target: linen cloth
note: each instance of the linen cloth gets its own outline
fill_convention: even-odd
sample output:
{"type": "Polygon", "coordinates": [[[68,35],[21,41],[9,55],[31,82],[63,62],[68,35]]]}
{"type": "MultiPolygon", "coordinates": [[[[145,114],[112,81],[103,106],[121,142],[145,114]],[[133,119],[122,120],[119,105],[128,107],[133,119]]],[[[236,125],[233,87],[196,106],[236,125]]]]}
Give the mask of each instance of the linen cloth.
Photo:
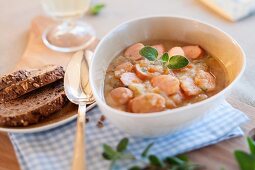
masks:
{"type": "MultiPolygon", "coordinates": [[[[239,126],[242,123],[248,120],[247,116],[239,110],[234,109],[229,103],[225,102],[206,114],[203,118],[184,129],[163,137],[151,139],[146,139],[131,137],[123,132],[120,131],[106,120],[103,128],[98,128],[96,124],[101,114],[97,106],[87,113],[90,120],[86,127],[87,166],[89,170],[104,170],[109,168],[109,162],[104,160],[101,155],[102,153],[102,144],[105,143],[109,144],[114,147],[117,145],[118,141],[124,137],[128,137],[130,140],[128,151],[132,152],[139,160],[139,156],[143,150],[149,143],[154,142],[154,145],[151,150],[150,154],[158,154],[162,158],[167,156],[179,154],[223,141],[235,137],[244,135],[239,126]]],[[[11,140],[13,144],[22,170],[69,170],[71,165],[73,150],[73,143],[75,135],[76,121],[74,121],[54,129],[42,132],[30,134],[9,134],[11,140]]],[[[125,163],[119,165],[117,169],[129,169],[133,164],[125,160],[125,163]]]]}

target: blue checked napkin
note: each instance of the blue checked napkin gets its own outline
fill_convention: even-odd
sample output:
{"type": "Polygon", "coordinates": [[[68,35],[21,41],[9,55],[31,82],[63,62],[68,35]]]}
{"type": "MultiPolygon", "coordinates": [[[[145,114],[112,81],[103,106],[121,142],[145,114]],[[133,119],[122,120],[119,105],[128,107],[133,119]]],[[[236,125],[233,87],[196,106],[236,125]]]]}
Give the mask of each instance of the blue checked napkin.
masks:
{"type": "MultiPolygon", "coordinates": [[[[243,135],[242,131],[238,126],[248,120],[245,114],[238,110],[234,109],[231,105],[225,102],[212,111],[211,111],[199,121],[183,130],[174,133],[167,136],[153,139],[144,139],[131,137],[127,134],[120,131],[115,127],[106,121],[104,127],[100,129],[95,126],[100,116],[100,112],[97,107],[91,110],[88,114],[90,121],[87,125],[86,131],[87,149],[87,162],[88,170],[104,170],[109,168],[109,162],[102,159],[101,155],[102,151],[102,144],[105,143],[115,146],[120,139],[124,137],[129,137],[130,141],[129,150],[139,158],[139,156],[142,151],[149,143],[153,142],[155,143],[151,151],[152,154],[157,154],[163,157],[182,153],[217,143],[224,140],[243,135]]],[[[20,165],[23,170],[70,170],[73,151],[73,144],[75,132],[76,122],[72,120],[72,122],[51,130],[43,132],[31,134],[9,134],[17,155],[20,165]]],[[[116,169],[127,169],[131,166],[130,162],[126,162],[120,166],[116,169]]]]}

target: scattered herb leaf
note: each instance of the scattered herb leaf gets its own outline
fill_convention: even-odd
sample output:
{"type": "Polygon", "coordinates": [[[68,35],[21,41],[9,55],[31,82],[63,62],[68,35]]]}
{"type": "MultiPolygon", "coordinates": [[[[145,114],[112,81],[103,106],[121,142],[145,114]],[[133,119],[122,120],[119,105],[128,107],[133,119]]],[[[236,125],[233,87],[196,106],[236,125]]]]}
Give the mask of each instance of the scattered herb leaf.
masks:
{"type": "Polygon", "coordinates": [[[182,160],[177,157],[168,157],[166,158],[165,158],[164,162],[167,162],[165,163],[172,165],[170,164],[175,165],[181,165],[185,163],[186,162],[182,160]]]}
{"type": "Polygon", "coordinates": [[[103,151],[102,155],[104,159],[108,160],[112,160],[114,158],[110,156],[104,152],[103,151]]]}
{"type": "Polygon", "coordinates": [[[105,6],[105,5],[101,3],[97,3],[99,4],[96,4],[90,7],[90,10],[89,10],[92,15],[98,15],[105,6]]]}
{"type": "Polygon", "coordinates": [[[129,142],[128,138],[125,138],[121,139],[121,140],[118,144],[116,149],[117,149],[118,152],[122,152],[126,150],[129,142]]]}
{"type": "Polygon", "coordinates": [[[243,151],[238,150],[234,152],[235,156],[240,168],[240,170],[254,170],[255,168],[255,159],[254,155],[251,155],[243,151]]]}
{"type": "Polygon", "coordinates": [[[107,144],[103,144],[103,150],[102,157],[106,160],[111,161],[110,168],[111,169],[113,169],[116,163],[120,160],[128,159],[130,160],[134,160],[135,158],[135,156],[133,154],[129,153],[124,153],[126,150],[128,146],[129,141],[128,138],[122,138],[116,147],[116,150],[115,150],[110,146],[107,144]]]}
{"type": "Polygon", "coordinates": [[[154,144],[155,143],[150,143],[144,150],[141,155],[142,157],[146,157],[149,151],[154,144]]]}
{"type": "Polygon", "coordinates": [[[103,156],[110,160],[113,160],[116,156],[117,152],[113,150],[113,148],[106,144],[103,145],[104,153],[103,151],[103,156]]]}
{"type": "Polygon", "coordinates": [[[156,156],[155,155],[151,155],[148,157],[151,165],[158,167],[162,167],[162,163],[160,159],[156,156]]]}
{"type": "Polygon", "coordinates": [[[188,162],[189,161],[187,156],[185,155],[178,155],[177,158],[181,159],[183,161],[188,162]]]}
{"type": "Polygon", "coordinates": [[[247,143],[248,143],[251,154],[253,154],[255,157],[255,143],[252,138],[247,138],[247,143]]]}
{"type": "Polygon", "coordinates": [[[122,154],[120,155],[120,159],[124,159],[135,160],[136,159],[134,155],[132,154],[127,154],[129,153],[125,154],[122,154]]]}
{"type": "Polygon", "coordinates": [[[168,53],[164,53],[161,58],[163,63],[165,63],[169,61],[169,57],[168,53]]]}
{"type": "Polygon", "coordinates": [[[174,55],[176,56],[172,56],[169,60],[168,68],[171,69],[179,69],[184,67],[188,65],[189,64],[189,60],[183,56],[179,55],[174,55]]]}
{"type": "Polygon", "coordinates": [[[250,153],[247,153],[243,151],[238,150],[237,149],[234,153],[236,159],[239,165],[240,169],[241,170],[255,170],[255,143],[252,139],[248,137],[247,140],[248,146],[249,144],[250,153]]]}
{"type": "MultiPolygon", "coordinates": [[[[128,169],[131,170],[145,170],[143,169],[152,170],[194,170],[203,169],[205,168],[201,166],[196,164],[190,163],[187,156],[185,155],[166,157],[163,161],[159,159],[156,155],[151,155],[147,157],[147,152],[148,154],[149,150],[153,145],[153,142],[146,147],[141,155],[142,157],[146,157],[148,159],[149,163],[146,160],[146,167],[134,166],[128,169]]],[[[103,150],[104,150],[102,154],[103,158],[109,161],[111,161],[111,167],[109,168],[113,169],[117,161],[124,159],[134,160],[135,158],[133,154],[129,153],[124,153],[126,150],[128,146],[128,138],[123,138],[119,143],[117,146],[117,150],[115,150],[110,146],[106,144],[103,145],[103,150]]],[[[250,150],[250,154],[240,150],[235,150],[234,155],[239,165],[240,169],[241,170],[255,170],[255,143],[251,138],[247,138],[247,142],[249,146],[250,150]]],[[[221,170],[225,169],[221,168],[221,170]]]]}
{"type": "Polygon", "coordinates": [[[150,61],[154,61],[156,60],[158,55],[158,51],[154,48],[149,46],[146,46],[142,48],[139,52],[140,56],[141,55],[150,61]]]}
{"type": "Polygon", "coordinates": [[[143,169],[138,166],[134,166],[128,169],[131,170],[141,170],[143,169]]]}

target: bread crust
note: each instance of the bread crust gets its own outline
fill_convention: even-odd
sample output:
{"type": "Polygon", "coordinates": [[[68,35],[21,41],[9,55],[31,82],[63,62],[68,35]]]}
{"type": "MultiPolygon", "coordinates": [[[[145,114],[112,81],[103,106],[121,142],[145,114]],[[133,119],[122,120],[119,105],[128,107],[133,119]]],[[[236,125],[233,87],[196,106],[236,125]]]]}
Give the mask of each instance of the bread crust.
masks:
{"type": "Polygon", "coordinates": [[[30,72],[25,70],[18,70],[20,71],[16,71],[10,74],[2,76],[0,79],[0,90],[1,90],[11,85],[12,84],[14,84],[18,82],[26,79],[30,74],[30,72]]]}
{"type": "Polygon", "coordinates": [[[12,84],[7,87],[6,87],[0,91],[0,103],[1,103],[15,99],[27,93],[32,91],[56,81],[64,78],[64,71],[62,66],[48,65],[43,67],[38,70],[29,73],[31,74],[26,78],[22,80],[12,84]]]}
{"type": "Polygon", "coordinates": [[[53,83],[34,91],[20,97],[16,99],[6,102],[0,104],[0,126],[9,126],[13,127],[18,126],[26,126],[37,123],[41,120],[60,110],[67,104],[68,100],[66,96],[64,91],[63,80],[56,81],[58,82],[53,83]]]}

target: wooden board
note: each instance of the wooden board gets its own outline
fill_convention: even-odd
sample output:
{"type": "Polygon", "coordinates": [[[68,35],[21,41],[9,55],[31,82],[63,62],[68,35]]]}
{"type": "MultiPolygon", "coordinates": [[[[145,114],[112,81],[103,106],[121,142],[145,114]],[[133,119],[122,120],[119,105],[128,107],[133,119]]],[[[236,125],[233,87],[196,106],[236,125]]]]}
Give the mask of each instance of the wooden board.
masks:
{"type": "MultiPolygon", "coordinates": [[[[37,17],[32,21],[29,40],[27,47],[16,69],[19,68],[35,68],[42,65],[51,63],[52,64],[57,64],[66,65],[68,62],[72,53],[60,53],[52,51],[43,45],[41,38],[41,34],[45,27],[54,22],[44,17],[37,17]]],[[[237,149],[247,150],[247,146],[246,144],[245,137],[239,137],[222,142],[212,146],[207,147],[188,153],[189,157],[195,162],[206,166],[210,170],[219,170],[222,166],[227,170],[237,170],[238,168],[233,156],[233,151],[237,149]]],[[[0,132],[0,170],[20,170],[12,145],[7,134],[0,132]]],[[[233,105],[233,106],[247,114],[250,117],[251,121],[250,121],[242,127],[244,131],[246,136],[253,129],[255,125],[255,108],[250,106],[235,99],[233,98],[227,100],[233,105]]],[[[97,42],[95,42],[89,49],[94,49],[97,42]]]]}

